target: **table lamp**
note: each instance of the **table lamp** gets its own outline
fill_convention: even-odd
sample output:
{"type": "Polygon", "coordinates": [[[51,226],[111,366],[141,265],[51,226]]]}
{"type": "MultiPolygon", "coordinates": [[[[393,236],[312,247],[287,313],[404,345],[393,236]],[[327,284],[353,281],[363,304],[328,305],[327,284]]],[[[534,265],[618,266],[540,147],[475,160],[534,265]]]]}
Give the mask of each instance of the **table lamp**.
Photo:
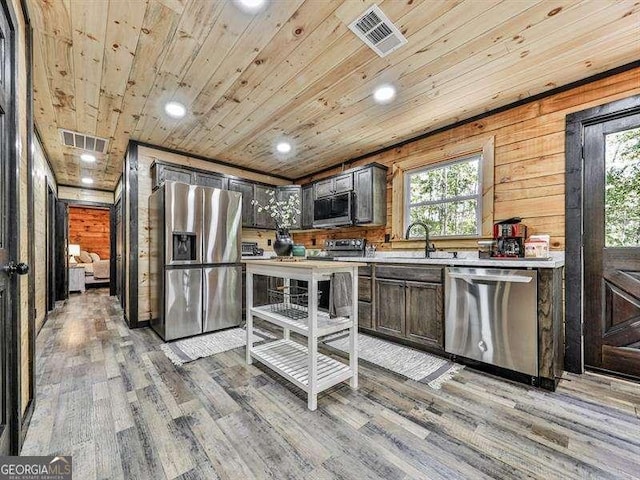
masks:
{"type": "Polygon", "coordinates": [[[79,256],[81,251],[80,249],[80,245],[76,244],[68,244],[69,264],[73,264],[77,263],[75,259],[75,256],[79,256]]]}

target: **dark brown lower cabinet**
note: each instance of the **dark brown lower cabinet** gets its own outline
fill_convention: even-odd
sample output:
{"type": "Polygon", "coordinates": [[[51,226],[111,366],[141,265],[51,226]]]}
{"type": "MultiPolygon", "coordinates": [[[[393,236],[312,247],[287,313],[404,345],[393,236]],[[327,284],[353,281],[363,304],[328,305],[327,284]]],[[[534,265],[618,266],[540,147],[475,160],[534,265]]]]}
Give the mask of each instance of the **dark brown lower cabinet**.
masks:
{"type": "Polygon", "coordinates": [[[376,307],[374,327],[377,332],[403,338],[418,343],[439,349],[444,349],[444,337],[443,333],[444,321],[443,309],[444,305],[444,292],[442,283],[418,282],[376,278],[374,283],[376,292],[375,303],[376,307]]]}
{"type": "Polygon", "coordinates": [[[443,327],[443,305],[444,295],[442,284],[415,282],[406,282],[405,293],[406,311],[405,309],[406,336],[409,340],[431,344],[440,348],[444,348],[443,327]]]}
{"type": "Polygon", "coordinates": [[[378,332],[397,336],[404,336],[406,330],[405,325],[405,282],[400,280],[376,279],[375,283],[376,293],[376,329],[378,332]]]}
{"type": "Polygon", "coordinates": [[[362,328],[372,329],[373,327],[372,308],[372,304],[369,302],[358,301],[358,326],[362,328]]]}

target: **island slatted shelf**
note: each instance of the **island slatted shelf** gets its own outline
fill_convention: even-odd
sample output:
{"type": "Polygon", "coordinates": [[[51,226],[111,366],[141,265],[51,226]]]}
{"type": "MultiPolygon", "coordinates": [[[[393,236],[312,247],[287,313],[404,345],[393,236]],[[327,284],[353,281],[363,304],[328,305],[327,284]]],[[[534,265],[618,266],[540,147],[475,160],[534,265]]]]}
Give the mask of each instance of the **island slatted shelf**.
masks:
{"type": "Polygon", "coordinates": [[[309,410],[317,410],[317,394],[343,381],[349,380],[350,386],[355,389],[358,385],[358,368],[357,325],[358,305],[357,301],[358,283],[358,268],[366,264],[351,262],[331,262],[309,261],[285,262],[274,260],[246,260],[246,327],[247,337],[246,360],[249,365],[254,359],[265,365],[306,392],[309,410]],[[291,280],[308,281],[308,293],[306,305],[294,305],[298,314],[294,317],[287,314],[287,309],[275,304],[253,307],[253,275],[262,275],[283,278],[285,282],[283,297],[287,295],[286,291],[289,287],[291,280]],[[318,311],[318,281],[330,280],[333,273],[349,273],[351,277],[351,316],[332,318],[325,312],[318,311]],[[318,340],[324,336],[341,332],[349,332],[349,364],[318,352],[318,340]],[[254,316],[283,328],[283,338],[254,346],[253,321],[254,316]],[[290,332],[294,332],[307,338],[307,346],[290,339],[290,332]]]}

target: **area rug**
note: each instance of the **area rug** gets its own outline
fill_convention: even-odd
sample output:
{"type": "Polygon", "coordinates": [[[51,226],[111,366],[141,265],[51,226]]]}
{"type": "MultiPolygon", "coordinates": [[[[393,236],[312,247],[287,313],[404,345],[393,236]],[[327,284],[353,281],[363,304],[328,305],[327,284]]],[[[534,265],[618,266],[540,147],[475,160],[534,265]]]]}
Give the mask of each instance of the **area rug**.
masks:
{"type": "MultiPolygon", "coordinates": [[[[160,348],[171,361],[176,365],[180,366],[198,359],[210,356],[241,347],[246,345],[246,330],[242,328],[233,328],[212,333],[166,343],[160,345],[160,348]]],[[[254,341],[259,342],[273,337],[268,333],[254,328],[254,335],[258,338],[254,341]]]]}
{"type": "MultiPolygon", "coordinates": [[[[434,389],[440,389],[444,382],[448,381],[458,372],[465,367],[442,358],[408,347],[363,334],[358,334],[358,344],[359,358],[411,379],[425,384],[434,389]]],[[[324,344],[344,352],[348,352],[349,344],[348,336],[343,335],[338,337],[327,339],[324,344]]]]}

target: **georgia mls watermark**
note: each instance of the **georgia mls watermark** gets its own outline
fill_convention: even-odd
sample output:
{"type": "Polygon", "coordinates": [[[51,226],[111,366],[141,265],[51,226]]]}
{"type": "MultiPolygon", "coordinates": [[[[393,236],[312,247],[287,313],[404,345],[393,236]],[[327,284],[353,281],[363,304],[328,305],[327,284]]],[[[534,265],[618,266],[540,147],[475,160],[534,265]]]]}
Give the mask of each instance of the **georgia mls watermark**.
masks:
{"type": "Polygon", "coordinates": [[[0,480],[72,480],[72,456],[0,456],[0,480]]]}

